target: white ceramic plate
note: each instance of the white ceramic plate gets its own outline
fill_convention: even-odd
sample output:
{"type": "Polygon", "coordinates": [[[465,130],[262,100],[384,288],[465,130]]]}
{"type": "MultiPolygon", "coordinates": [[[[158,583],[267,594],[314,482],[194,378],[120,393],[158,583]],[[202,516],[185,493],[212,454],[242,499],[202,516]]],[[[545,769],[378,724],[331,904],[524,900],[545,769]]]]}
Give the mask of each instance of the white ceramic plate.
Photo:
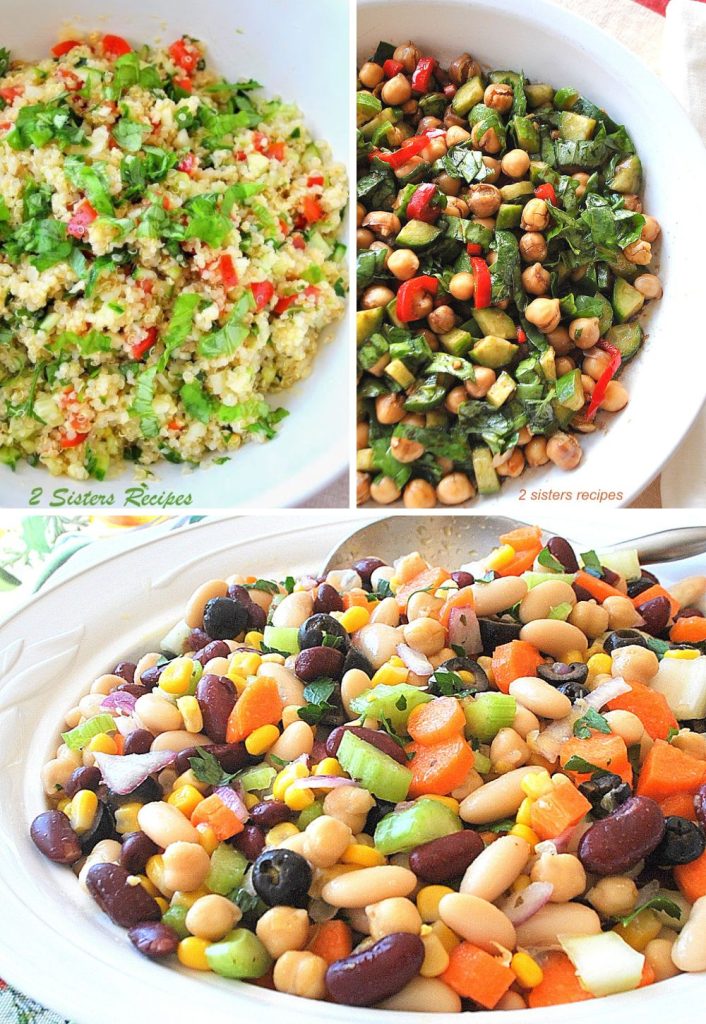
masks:
{"type": "Polygon", "coordinates": [[[582,504],[597,500],[599,494],[621,493],[609,503],[626,505],[650,482],[687,432],[705,397],[703,378],[693,370],[704,362],[699,332],[692,327],[700,322],[701,285],[699,247],[704,228],[685,197],[693,194],[693,182],[703,180],[706,170],[706,152],[691,124],[669,90],[632,53],[590,23],[565,10],[541,0],[359,0],[358,63],[370,57],[380,39],[398,43],[411,38],[425,51],[447,63],[466,50],[490,68],[522,69],[531,80],[574,87],[607,110],[616,121],[625,123],[642,159],[646,178],[645,209],[661,223],[660,272],[665,288],[663,300],[651,304],[645,322],[648,337],[643,350],[622,375],[631,397],[625,411],[602,417],[609,422],[606,430],[583,436],[584,459],[576,470],[568,473],[549,466],[526,472],[518,480],[505,480],[499,495],[478,500],[474,506],[483,513],[519,499],[534,508],[543,501],[532,496],[535,491],[555,491],[553,500],[582,504]]]}
{"type": "MultiPolygon", "coordinates": [[[[82,891],[71,872],[42,858],[27,834],[32,819],[46,807],[38,773],[57,745],[57,726],[79,693],[86,692],[92,680],[123,658],[140,653],[180,617],[189,594],[206,578],[234,572],[316,571],[330,548],[350,531],[351,519],[308,515],[293,517],[231,518],[197,525],[136,546],[47,589],[0,628],[0,771],[4,788],[0,808],[0,977],[78,1024],[154,1024],[155,1020],[186,1024],[198,1021],[253,1020],[271,1013],[282,1024],[345,1022],[352,1024],[454,1024],[458,1016],[391,1014],[312,1002],[142,958],[82,891]]],[[[589,1024],[599,1012],[609,1024],[639,1015],[644,1024],[661,1024],[668,1014],[674,1019],[704,991],[704,976],[685,975],[649,990],[572,1006],[569,1015],[576,1024],[589,1024]]],[[[624,512],[618,527],[606,517],[596,525],[585,519],[574,522],[571,534],[587,544],[606,543],[659,527],[659,521],[624,512]]],[[[524,1024],[565,1024],[568,1009],[560,1006],[542,1013],[519,1011],[513,1018],[524,1024]]],[[[692,559],[688,568],[657,567],[665,582],[700,570],[692,559]]],[[[473,1014],[479,1024],[491,1024],[489,1013],[473,1014]]]]}
{"type": "MultiPolygon", "coordinates": [[[[266,0],[236,4],[223,0],[150,0],[3,0],[3,44],[24,60],[45,57],[63,27],[118,32],[133,41],[168,44],[186,32],[204,41],[211,64],[229,80],[252,77],[264,84],[266,92],[298,104],[314,134],[331,142],[335,158],[348,164],[349,141],[349,41],[347,0],[266,0]]],[[[290,410],[275,440],[264,445],[252,442],[233,454],[229,462],[189,471],[166,462],[154,466],[156,478],[149,490],[192,495],[191,507],[281,507],[300,503],[342,473],[348,460],[347,441],[349,377],[347,343],[350,334],[344,319],[328,332],[329,344],[322,344],[310,377],[270,400],[290,410]]],[[[20,465],[15,473],[0,465],[0,505],[25,507],[34,487],[43,487],[42,505],[47,505],[53,488],[67,486],[77,493],[116,494],[115,507],[124,505],[124,489],[134,484],[134,470],[129,464],[120,477],[100,483],[94,480],[79,483],[52,477],[43,469],[20,465]]]]}

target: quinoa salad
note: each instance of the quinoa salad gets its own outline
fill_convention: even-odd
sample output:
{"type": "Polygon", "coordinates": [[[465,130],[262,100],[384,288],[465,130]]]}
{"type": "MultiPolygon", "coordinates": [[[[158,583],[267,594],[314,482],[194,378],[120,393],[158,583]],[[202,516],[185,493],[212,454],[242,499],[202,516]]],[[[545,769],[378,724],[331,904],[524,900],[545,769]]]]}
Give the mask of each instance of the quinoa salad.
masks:
{"type": "Polygon", "coordinates": [[[203,43],[185,35],[164,49],[133,45],[119,36],[97,34],[58,42],[48,59],[27,64],[0,50],[0,459],[12,467],[22,460],[76,480],[112,477],[130,461],[145,466],[164,460],[197,465],[211,455],[223,458],[248,440],[268,440],[287,411],[269,406],[264,397],[294,384],[310,372],[322,330],[343,314],[346,293],[345,248],[337,239],[348,194],[344,167],[333,162],[327,143],[312,139],[301,112],[287,101],[261,97],[259,82],[221,80],[207,68],[203,43]]]}
{"type": "Polygon", "coordinates": [[[31,822],[31,838],[42,855],[73,870],[79,885],[142,955],[305,998],[404,1011],[504,1010],[547,1007],[624,993],[706,967],[706,576],[663,586],[632,550],[579,552],[565,539],[522,526],[502,536],[488,557],[455,568],[431,564],[417,551],[401,555],[392,565],[372,556],[321,576],[261,578],[236,574],[206,581],[191,595],[182,617],[151,650],[130,651],[67,712],[57,750],[41,771],[48,806],[31,822]]]}

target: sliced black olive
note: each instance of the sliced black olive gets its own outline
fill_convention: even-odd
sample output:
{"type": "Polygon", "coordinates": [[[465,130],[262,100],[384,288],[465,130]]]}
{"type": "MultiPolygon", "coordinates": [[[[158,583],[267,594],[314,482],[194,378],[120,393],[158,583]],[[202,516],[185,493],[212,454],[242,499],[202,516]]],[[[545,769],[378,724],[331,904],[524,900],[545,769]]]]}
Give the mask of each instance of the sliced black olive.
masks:
{"type": "Polygon", "coordinates": [[[449,686],[436,678],[436,672],[443,670],[457,675],[462,672],[470,674],[472,679],[468,680],[459,675],[459,683],[451,682],[451,692],[464,692],[470,690],[476,692],[486,692],[490,687],[489,681],[485,672],[478,663],[469,658],[463,657],[455,657],[444,662],[429,679],[428,692],[437,695],[449,695],[449,686]]]}
{"type": "Polygon", "coordinates": [[[603,648],[606,653],[611,653],[618,648],[629,646],[639,646],[647,648],[648,646],[646,639],[643,634],[636,630],[632,629],[621,629],[610,632],[603,642],[603,648]]]}
{"type": "Polygon", "coordinates": [[[252,869],[252,883],[258,895],[269,906],[285,905],[301,908],[306,907],[308,900],[308,891],[312,881],[312,870],[307,860],[295,852],[287,849],[278,848],[266,850],[259,856],[252,869]]]}
{"type": "Polygon", "coordinates": [[[612,773],[598,775],[579,785],[579,791],[591,802],[594,818],[606,818],[633,795],[631,788],[619,775],[612,773]]]}
{"type": "Polygon", "coordinates": [[[627,583],[627,597],[633,598],[638,596],[659,582],[655,576],[643,569],[642,574],[640,578],[636,580],[632,580],[627,583]]]}
{"type": "Polygon", "coordinates": [[[207,602],[204,609],[204,629],[209,636],[215,640],[233,639],[245,631],[248,622],[249,606],[233,598],[227,597],[216,597],[207,602]]]}
{"type": "Polygon", "coordinates": [[[586,664],[578,662],[574,662],[567,664],[560,662],[555,662],[548,665],[539,665],[537,669],[537,675],[545,681],[554,686],[570,683],[584,684],[588,676],[588,668],[586,664]]]}
{"type": "Polygon", "coordinates": [[[300,650],[324,645],[324,636],[339,638],[340,642],[337,646],[343,652],[347,651],[349,644],[348,634],[339,621],[332,616],[325,613],[316,613],[308,618],[299,628],[298,639],[300,650]]]}
{"type": "Polygon", "coordinates": [[[519,638],[522,625],[511,620],[502,620],[479,617],[479,622],[483,652],[487,656],[491,656],[496,647],[503,645],[519,638]]]}
{"type": "Polygon", "coordinates": [[[689,863],[701,856],[706,848],[706,839],[702,831],[696,823],[688,819],[678,816],[670,816],[665,819],[665,831],[662,840],[650,856],[659,866],[669,866],[689,863]]]}
{"type": "Polygon", "coordinates": [[[162,800],[164,794],[162,788],[156,780],[150,776],[141,783],[131,792],[127,794],[118,794],[101,785],[98,790],[99,799],[103,800],[113,811],[124,804],[132,802],[148,803],[162,800]]]}
{"type": "Polygon", "coordinates": [[[113,838],[115,834],[115,819],[112,811],[106,804],[99,802],[97,811],[90,829],[84,833],[79,835],[79,841],[83,855],[88,855],[98,843],[104,840],[113,838]]]}
{"type": "Polygon", "coordinates": [[[343,663],[342,676],[348,671],[352,669],[359,669],[364,672],[370,677],[374,675],[375,669],[368,659],[359,651],[355,648],[351,646],[347,652],[343,663]]]}
{"type": "Polygon", "coordinates": [[[580,699],[585,699],[590,691],[584,686],[577,682],[566,682],[556,687],[557,691],[568,697],[573,704],[580,699]]]}

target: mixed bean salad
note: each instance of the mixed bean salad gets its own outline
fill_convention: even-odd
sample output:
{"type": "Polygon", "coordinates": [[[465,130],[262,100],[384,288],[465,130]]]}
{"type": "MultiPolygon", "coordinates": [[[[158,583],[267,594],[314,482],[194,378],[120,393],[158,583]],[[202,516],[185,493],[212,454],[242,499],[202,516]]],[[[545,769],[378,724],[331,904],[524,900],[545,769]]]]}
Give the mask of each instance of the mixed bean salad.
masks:
{"type": "Polygon", "coordinates": [[[668,588],[639,564],[636,551],[577,553],[567,541],[525,526],[503,536],[488,557],[452,570],[428,562],[416,551],[387,564],[372,556],[323,576],[272,580],[236,575],[204,582],[158,647],[100,677],[67,715],[61,745],[41,773],[49,807],[33,820],[30,837],[46,858],[72,867],[81,885],[142,954],[312,999],[409,1011],[536,1008],[624,992],[706,967],[706,577],[692,577],[668,588]]]}
{"type": "Polygon", "coordinates": [[[391,503],[402,496],[405,506],[418,508],[457,504],[500,489],[501,479],[550,462],[565,470],[575,469],[583,455],[578,435],[596,431],[598,411],[614,413],[626,407],[629,394],[617,374],[641,347],[644,332],[637,319],[646,301],[662,297],[662,284],[651,268],[660,224],[642,211],[642,164],[627,130],[575,89],[528,81],[521,71],[485,70],[466,52],[445,68],[411,41],[397,46],[383,42],[358,71],[357,343],[358,347],[358,502],[391,503]]]}

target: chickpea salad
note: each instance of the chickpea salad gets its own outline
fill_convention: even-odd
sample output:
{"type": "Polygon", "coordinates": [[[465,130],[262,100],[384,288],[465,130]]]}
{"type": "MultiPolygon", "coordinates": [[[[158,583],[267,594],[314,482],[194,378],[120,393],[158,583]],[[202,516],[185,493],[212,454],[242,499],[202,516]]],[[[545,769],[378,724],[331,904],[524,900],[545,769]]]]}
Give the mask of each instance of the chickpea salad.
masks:
{"type": "Polygon", "coordinates": [[[162,461],[198,465],[212,455],[225,459],[246,441],[271,439],[287,410],[269,406],[265,396],[294,384],[309,373],[322,330],[342,315],[346,292],[345,247],[337,240],[347,196],[345,169],[333,161],[327,143],[312,139],[299,109],[283,100],[262,98],[256,80],[226,81],[208,70],[203,44],[186,35],[164,49],[134,46],[120,36],[98,34],[58,42],[49,59],[26,63],[0,50],[0,460],[13,467],[22,460],[74,479],[104,479],[120,472],[128,460],[143,467],[162,461]]]}
{"type": "Polygon", "coordinates": [[[466,52],[445,68],[411,41],[397,46],[383,42],[357,72],[358,178],[357,188],[358,504],[402,501],[412,508],[454,505],[499,491],[502,479],[551,462],[565,470],[575,469],[583,455],[578,435],[596,431],[598,411],[615,413],[627,406],[628,392],[617,376],[643,345],[643,330],[637,319],[647,300],[661,298],[663,288],[651,265],[660,223],[642,212],[642,164],[627,129],[574,89],[529,81],[521,71],[484,69],[466,52]]]}
{"type": "Polygon", "coordinates": [[[41,773],[49,807],[30,826],[34,845],[50,860],[72,867],[80,885],[147,958],[177,957],[181,965],[316,1000],[411,1011],[544,1007],[624,992],[706,966],[706,577],[692,577],[667,588],[639,564],[635,550],[579,553],[564,539],[525,526],[505,535],[486,559],[455,568],[430,564],[416,551],[387,564],[372,556],[321,577],[266,579],[236,575],[207,581],[191,596],[183,616],[155,648],[101,676],[66,716],[62,742],[41,773]]]}

